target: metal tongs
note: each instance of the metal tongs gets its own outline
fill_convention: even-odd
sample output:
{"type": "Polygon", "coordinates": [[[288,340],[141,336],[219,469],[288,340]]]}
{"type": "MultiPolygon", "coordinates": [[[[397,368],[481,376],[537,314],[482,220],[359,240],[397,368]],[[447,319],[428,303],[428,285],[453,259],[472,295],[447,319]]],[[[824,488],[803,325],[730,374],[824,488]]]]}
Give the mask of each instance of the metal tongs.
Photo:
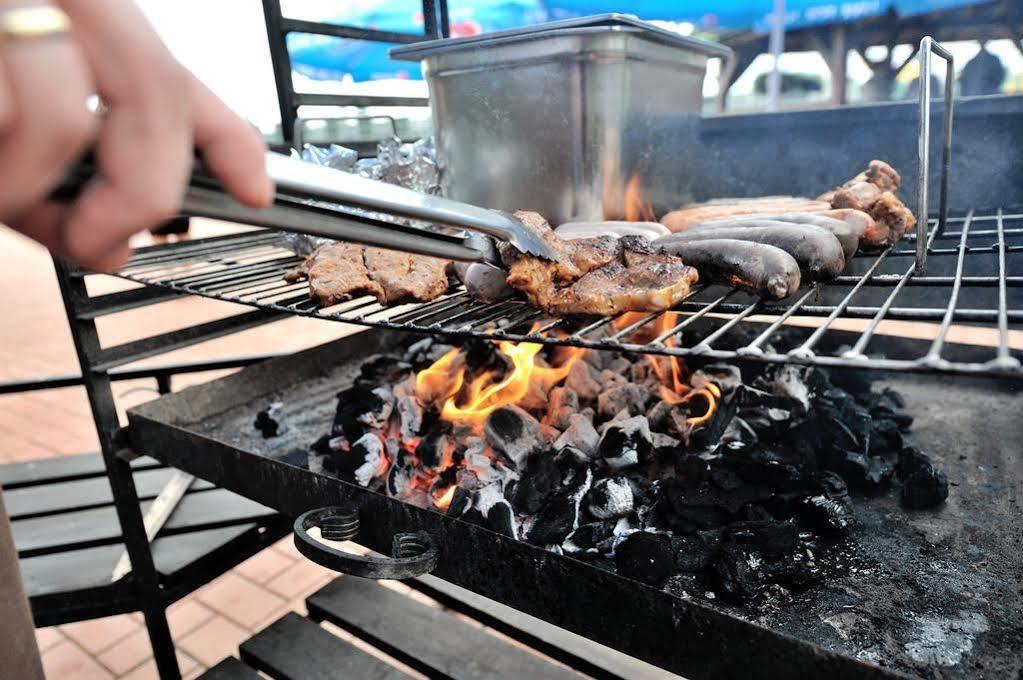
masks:
{"type": "MultiPolygon", "coordinates": [[[[228,195],[197,160],[182,206],[182,214],[227,220],[453,260],[501,263],[493,242],[482,234],[509,243],[521,252],[552,260],[556,258],[546,242],[512,215],[436,196],[426,195],[393,185],[306,162],[269,151],[265,155],[268,174],[276,185],[275,201],[269,208],[255,209],[241,205],[228,195]],[[387,217],[410,218],[468,231],[461,235],[441,233],[391,222],[387,217]]],[[[67,200],[76,195],[95,173],[95,164],[88,155],[73,170],[52,196],[59,200],[67,200]]]]}

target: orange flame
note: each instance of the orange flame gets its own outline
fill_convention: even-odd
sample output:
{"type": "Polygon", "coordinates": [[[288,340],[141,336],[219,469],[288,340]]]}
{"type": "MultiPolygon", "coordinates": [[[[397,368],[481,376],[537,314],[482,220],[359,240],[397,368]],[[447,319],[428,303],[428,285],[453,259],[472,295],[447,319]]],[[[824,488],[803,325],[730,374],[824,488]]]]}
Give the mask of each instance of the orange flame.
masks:
{"type": "Polygon", "coordinates": [[[627,184],[625,195],[625,219],[630,222],[651,221],[655,221],[656,217],[651,204],[644,196],[641,181],[638,173],[634,173],[627,184]]]}
{"type": "Polygon", "coordinates": [[[708,422],[717,410],[717,402],[721,395],[720,389],[714,383],[708,383],[706,387],[689,392],[681,401],[686,402],[697,396],[703,397],[708,402],[708,407],[704,415],[687,418],[687,425],[693,429],[708,422]]]}
{"type": "Polygon", "coordinates": [[[459,348],[453,348],[429,367],[419,372],[415,379],[415,394],[423,403],[430,403],[451,397],[461,389],[465,371],[461,357],[459,348]]]}
{"type": "Polygon", "coordinates": [[[456,485],[452,484],[444,490],[437,493],[433,496],[434,503],[438,509],[447,510],[451,503],[456,489],[456,485]]]}

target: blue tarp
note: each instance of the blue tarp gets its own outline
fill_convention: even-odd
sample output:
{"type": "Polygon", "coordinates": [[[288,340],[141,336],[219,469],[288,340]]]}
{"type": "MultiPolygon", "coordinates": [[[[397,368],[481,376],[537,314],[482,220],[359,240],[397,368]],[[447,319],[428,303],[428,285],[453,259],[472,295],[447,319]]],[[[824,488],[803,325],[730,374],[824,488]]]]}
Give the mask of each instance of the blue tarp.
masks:
{"type": "MultiPolygon", "coordinates": [[[[615,0],[465,0],[451,3],[449,10],[452,36],[467,36],[552,20],[612,12],[624,12],[648,19],[691,23],[701,30],[738,29],[769,30],[773,9],[773,0],[635,0],[631,2],[615,0]]],[[[294,68],[307,76],[322,79],[338,79],[348,75],[357,81],[391,78],[420,79],[418,64],[392,61],[387,56],[389,45],[311,35],[290,34],[288,44],[294,68]]],[[[990,0],[786,0],[786,28],[790,30],[810,26],[854,21],[894,11],[901,16],[912,16],[986,2],[990,0]]],[[[329,20],[333,23],[409,33],[423,32],[421,0],[353,0],[343,4],[340,13],[329,20]]]]}

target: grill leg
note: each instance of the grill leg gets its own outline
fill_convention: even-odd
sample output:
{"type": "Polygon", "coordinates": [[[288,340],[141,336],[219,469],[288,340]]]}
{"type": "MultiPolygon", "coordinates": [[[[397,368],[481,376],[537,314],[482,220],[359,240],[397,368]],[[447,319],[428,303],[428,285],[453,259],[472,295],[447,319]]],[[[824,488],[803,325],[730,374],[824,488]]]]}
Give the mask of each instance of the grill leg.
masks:
{"type": "Polygon", "coordinates": [[[77,309],[88,297],[83,278],[71,275],[65,264],[55,260],[57,276],[100,444],[107,473],[126,548],[132,567],[131,575],[141,609],[145,619],[155,662],[162,680],[180,680],[180,673],[166,616],[166,599],[160,586],[144,524],[130,464],[116,455],[119,447],[113,439],[120,426],[108,372],[93,370],[93,359],[99,355],[100,343],[94,320],[78,318],[77,309]]]}

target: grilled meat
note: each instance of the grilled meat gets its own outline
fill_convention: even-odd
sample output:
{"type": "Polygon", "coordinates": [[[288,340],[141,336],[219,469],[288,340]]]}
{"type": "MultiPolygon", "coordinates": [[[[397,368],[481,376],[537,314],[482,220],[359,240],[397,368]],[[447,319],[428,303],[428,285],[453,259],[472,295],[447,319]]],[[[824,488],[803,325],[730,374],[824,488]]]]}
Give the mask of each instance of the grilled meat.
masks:
{"type": "Polygon", "coordinates": [[[792,256],[778,247],[761,243],[731,239],[711,239],[703,241],[683,241],[673,244],[672,251],[697,268],[704,281],[729,285],[764,298],[781,299],[795,292],[799,287],[801,280],[799,266],[792,256]]]}
{"type": "Polygon", "coordinates": [[[895,243],[907,232],[915,227],[916,219],[912,213],[895,194],[900,185],[901,179],[898,173],[888,164],[878,160],[872,160],[865,171],[820,198],[829,201],[834,208],[858,210],[869,214],[881,228],[874,236],[872,245],[878,245],[895,243]],[[884,228],[888,229],[886,234],[880,233],[884,228]]]}
{"type": "Polygon", "coordinates": [[[828,210],[832,207],[824,201],[793,197],[768,197],[760,199],[720,199],[706,203],[693,205],[668,213],[659,221],[673,232],[681,232],[698,223],[709,221],[722,220],[745,216],[766,215],[798,211],[807,212],[828,210]]]}
{"type": "Polygon", "coordinates": [[[669,230],[660,223],[654,222],[595,221],[597,222],[570,222],[559,225],[555,230],[555,234],[567,240],[598,237],[606,235],[618,238],[631,235],[643,236],[650,240],[669,234],[669,230]]]}
{"type": "Polygon", "coordinates": [[[335,243],[318,247],[302,264],[284,277],[289,281],[308,279],[311,295],[325,307],[362,295],[373,295],[381,305],[410,301],[430,301],[447,291],[446,261],[429,257],[411,256],[405,253],[347,243],[335,243]]]}
{"type": "Polygon", "coordinates": [[[533,304],[551,313],[611,315],[626,311],[660,311],[669,308],[683,299],[697,278],[696,270],[684,265],[680,258],[650,249],[643,237],[627,236],[617,239],[608,236],[567,241],[554,234],[546,220],[535,213],[520,212],[515,215],[548,242],[556,254],[557,260],[552,262],[519,253],[510,247],[502,247],[502,256],[509,268],[507,284],[523,292],[533,304]]]}

